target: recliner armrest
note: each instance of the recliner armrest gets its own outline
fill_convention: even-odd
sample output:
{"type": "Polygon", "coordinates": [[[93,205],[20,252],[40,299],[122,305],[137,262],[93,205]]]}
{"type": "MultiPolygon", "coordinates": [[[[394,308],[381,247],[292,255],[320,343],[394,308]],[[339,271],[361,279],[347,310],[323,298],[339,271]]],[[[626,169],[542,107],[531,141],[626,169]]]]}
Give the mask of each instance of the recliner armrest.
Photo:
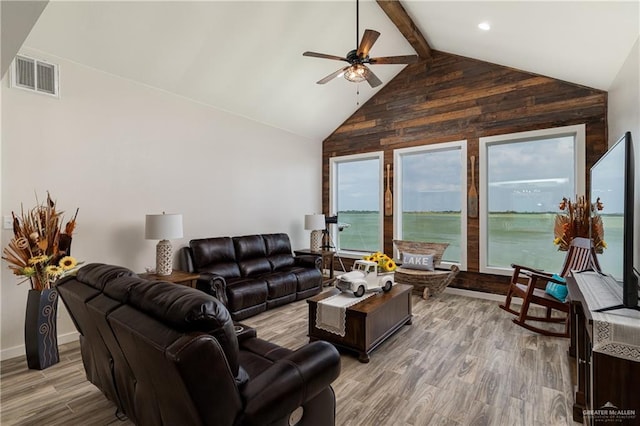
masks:
{"type": "Polygon", "coordinates": [[[302,266],[311,268],[315,268],[322,271],[322,259],[320,256],[308,255],[298,255],[294,256],[295,266],[302,266]]]}
{"type": "Polygon", "coordinates": [[[196,283],[196,288],[206,293],[215,297],[220,301],[227,307],[228,302],[226,294],[226,280],[221,276],[215,274],[209,273],[200,273],[200,277],[196,283]]]}
{"type": "Polygon", "coordinates": [[[299,349],[287,356],[277,361],[258,376],[253,378],[247,383],[242,392],[245,402],[245,415],[242,423],[248,425],[258,425],[271,424],[274,420],[283,418],[327,388],[338,376],[340,372],[340,357],[338,351],[329,343],[322,341],[315,341],[299,349]]]}

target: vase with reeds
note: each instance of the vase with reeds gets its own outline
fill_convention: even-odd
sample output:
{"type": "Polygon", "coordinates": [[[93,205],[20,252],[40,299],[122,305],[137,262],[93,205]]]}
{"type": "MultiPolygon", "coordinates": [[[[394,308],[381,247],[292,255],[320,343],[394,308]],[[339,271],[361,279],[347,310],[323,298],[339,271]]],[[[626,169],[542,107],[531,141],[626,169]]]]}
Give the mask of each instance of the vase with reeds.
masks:
{"type": "Polygon", "coordinates": [[[56,317],[57,313],[58,293],[54,285],[58,279],[75,271],[79,264],[70,254],[71,240],[75,228],[78,209],[62,229],[63,212],[56,210],[56,204],[48,193],[45,203],[37,202],[36,207],[28,210],[22,208],[19,214],[12,212],[13,237],[3,251],[2,259],[9,263],[9,267],[16,276],[23,279],[17,283],[29,282],[31,286],[27,296],[25,323],[25,349],[28,367],[32,369],[44,369],[58,362],[57,331],[56,317]]]}

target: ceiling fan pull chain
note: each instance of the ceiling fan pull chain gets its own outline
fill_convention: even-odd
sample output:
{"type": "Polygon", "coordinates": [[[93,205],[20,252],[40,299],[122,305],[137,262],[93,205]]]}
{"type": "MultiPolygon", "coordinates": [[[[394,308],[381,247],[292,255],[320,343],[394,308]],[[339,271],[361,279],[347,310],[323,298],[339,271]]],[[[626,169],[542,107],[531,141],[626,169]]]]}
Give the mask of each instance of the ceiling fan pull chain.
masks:
{"type": "Polygon", "coordinates": [[[359,106],[359,84],[356,84],[356,98],[357,102],[356,105],[359,106]]]}

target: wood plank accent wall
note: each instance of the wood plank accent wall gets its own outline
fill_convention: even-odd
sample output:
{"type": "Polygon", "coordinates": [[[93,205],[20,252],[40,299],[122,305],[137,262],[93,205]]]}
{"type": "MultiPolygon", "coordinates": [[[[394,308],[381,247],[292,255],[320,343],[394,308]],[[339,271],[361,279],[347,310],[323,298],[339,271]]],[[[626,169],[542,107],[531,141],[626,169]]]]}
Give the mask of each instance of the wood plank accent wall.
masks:
{"type": "MultiPolygon", "coordinates": [[[[423,62],[408,66],[328,137],[323,144],[323,211],[327,214],[336,212],[329,212],[329,157],[384,150],[384,164],[393,164],[393,149],[467,139],[467,156],[478,155],[480,137],[586,123],[587,169],[607,150],[607,93],[602,91],[490,63],[433,50],[429,67],[423,62]]],[[[505,294],[508,277],[479,274],[479,219],[468,219],[468,272],[459,274],[454,286],[505,294]]],[[[393,217],[384,217],[384,248],[386,253],[392,253],[393,217]]],[[[480,179],[476,167],[476,183],[480,179]]],[[[469,158],[466,166],[470,174],[469,158]]]]}

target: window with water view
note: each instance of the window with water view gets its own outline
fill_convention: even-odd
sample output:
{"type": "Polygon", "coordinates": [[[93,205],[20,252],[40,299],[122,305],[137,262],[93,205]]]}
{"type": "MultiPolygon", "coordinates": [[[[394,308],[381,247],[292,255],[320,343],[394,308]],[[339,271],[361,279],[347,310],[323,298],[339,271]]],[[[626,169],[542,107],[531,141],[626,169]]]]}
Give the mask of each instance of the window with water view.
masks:
{"type": "Polygon", "coordinates": [[[404,240],[450,243],[443,256],[443,262],[464,263],[466,248],[466,221],[462,221],[466,181],[466,152],[464,142],[454,142],[399,150],[395,150],[396,172],[397,203],[396,210],[397,237],[404,240]]]}
{"type": "Polygon", "coordinates": [[[481,138],[481,149],[485,150],[483,189],[486,195],[484,202],[485,214],[481,224],[481,231],[485,236],[485,249],[484,268],[508,268],[514,263],[558,272],[567,252],[558,251],[553,242],[554,236],[553,232],[555,216],[559,211],[558,206],[563,197],[575,199],[575,195],[584,193],[576,182],[576,176],[583,172],[576,173],[578,144],[576,135],[550,130],[547,134],[523,139],[510,139],[484,142],[481,138]]]}
{"type": "Polygon", "coordinates": [[[381,181],[381,153],[331,158],[332,189],[331,187],[332,212],[337,212],[338,218],[338,225],[331,225],[331,231],[336,248],[341,251],[364,252],[382,251],[381,181]]]}

